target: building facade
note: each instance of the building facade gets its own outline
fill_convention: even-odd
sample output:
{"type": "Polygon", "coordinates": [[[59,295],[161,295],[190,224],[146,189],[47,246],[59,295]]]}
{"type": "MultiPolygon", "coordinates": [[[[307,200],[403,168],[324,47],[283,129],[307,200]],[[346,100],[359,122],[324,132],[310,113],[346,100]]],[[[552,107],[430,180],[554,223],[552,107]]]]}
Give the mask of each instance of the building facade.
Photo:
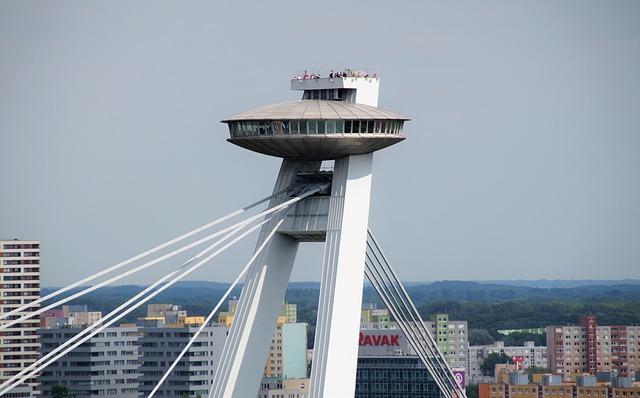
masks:
{"type": "Polygon", "coordinates": [[[425,324],[429,328],[443,355],[451,368],[464,369],[468,366],[468,362],[467,358],[469,345],[468,344],[468,326],[467,321],[460,321],[450,320],[447,314],[433,314],[430,321],[426,321],[425,324]]]}
{"type": "Polygon", "coordinates": [[[640,397],[640,387],[614,387],[605,385],[591,386],[578,386],[574,384],[547,385],[533,384],[509,384],[499,383],[497,384],[479,384],[478,391],[478,398],[636,398],[640,397]]]}
{"type": "MultiPolygon", "coordinates": [[[[425,325],[432,335],[447,362],[452,369],[466,370],[469,365],[468,354],[469,347],[468,340],[468,326],[467,321],[450,320],[447,314],[434,314],[429,321],[425,321],[425,325]]],[[[397,324],[393,321],[387,309],[379,309],[373,304],[365,304],[361,312],[361,329],[370,330],[399,330],[397,324]]]]}
{"type": "MultiPolygon", "coordinates": [[[[42,396],[51,396],[52,388],[57,385],[65,386],[75,398],[86,398],[103,395],[108,395],[129,398],[138,397],[139,377],[138,366],[139,368],[138,332],[137,327],[132,326],[109,327],[92,337],[89,342],[82,344],[47,367],[38,378],[42,396]]],[[[39,330],[42,354],[45,355],[83,330],[78,327],[64,327],[39,330]]]]}
{"type": "MultiPolygon", "coordinates": [[[[213,381],[214,371],[218,363],[228,332],[228,327],[216,326],[207,326],[200,334],[187,353],[180,361],[158,391],[157,396],[188,396],[192,397],[201,396],[206,397],[213,381]]],[[[165,372],[178,356],[199,327],[191,325],[185,325],[180,327],[155,327],[141,328],[139,340],[140,347],[139,390],[143,396],[147,396],[156,385],[165,372]]]]}
{"type": "Polygon", "coordinates": [[[499,341],[491,345],[473,346],[469,346],[468,355],[467,378],[471,384],[474,384],[486,381],[482,374],[481,366],[490,353],[504,354],[515,359],[519,366],[523,369],[527,369],[533,367],[544,368],[548,367],[547,346],[535,346],[535,343],[530,341],[524,342],[523,346],[505,346],[503,342],[499,341]]]}
{"type": "MultiPolygon", "coordinates": [[[[40,242],[31,240],[0,240],[0,312],[5,313],[36,300],[40,297],[40,242]]],[[[0,332],[0,383],[5,381],[33,363],[38,358],[39,342],[37,331],[40,321],[38,317],[34,317],[11,326],[0,332]]],[[[0,324],[17,319],[31,312],[38,310],[41,306],[37,305],[1,320],[0,324]]],[[[36,379],[30,379],[22,389],[23,393],[28,393],[30,388],[36,387],[36,379]]]]}
{"type": "Polygon", "coordinates": [[[60,308],[57,308],[45,311],[44,313],[40,314],[40,328],[56,328],[66,326],[86,327],[99,322],[102,318],[102,312],[98,311],[88,311],[87,305],[64,305],[60,308]]]}
{"type": "Polygon", "coordinates": [[[356,378],[356,387],[355,398],[403,398],[407,397],[418,398],[439,398],[444,397],[429,373],[417,356],[359,356],[356,378]]]}
{"type": "Polygon", "coordinates": [[[356,398],[408,397],[427,398],[440,398],[441,394],[437,385],[409,344],[407,339],[399,329],[375,329],[361,329],[359,339],[359,353],[356,382],[356,398]]]}
{"type": "Polygon", "coordinates": [[[640,326],[615,325],[607,326],[599,326],[595,317],[591,316],[580,317],[580,325],[568,326],[547,326],[548,367],[555,373],[563,375],[566,380],[572,380],[578,375],[585,373],[594,374],[601,372],[611,372],[620,376],[631,376],[640,370],[640,326]]]}

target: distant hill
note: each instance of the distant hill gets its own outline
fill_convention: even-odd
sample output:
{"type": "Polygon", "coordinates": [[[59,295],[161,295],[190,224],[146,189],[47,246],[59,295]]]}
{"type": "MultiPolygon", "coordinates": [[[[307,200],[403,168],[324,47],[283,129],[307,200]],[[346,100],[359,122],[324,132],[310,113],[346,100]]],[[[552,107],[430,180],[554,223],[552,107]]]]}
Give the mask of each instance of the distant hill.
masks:
{"type": "Polygon", "coordinates": [[[624,285],[628,284],[635,285],[640,285],[640,279],[627,279],[605,280],[591,280],[587,279],[583,280],[558,280],[540,279],[538,280],[510,280],[478,281],[481,283],[517,286],[545,288],[566,288],[586,286],[597,285],[601,286],[606,285],[624,285]]]}
{"type": "MultiPolygon", "coordinates": [[[[640,284],[630,279],[630,283],[612,283],[615,281],[596,281],[592,284],[583,284],[576,281],[507,281],[484,282],[462,281],[414,282],[406,284],[407,291],[425,319],[435,313],[446,312],[452,319],[468,321],[471,341],[475,344],[506,338],[497,333],[497,329],[510,329],[540,327],[551,325],[575,324],[581,315],[592,314],[598,316],[598,324],[640,324],[640,284]],[[533,286],[523,286],[528,282],[533,286]],[[562,287],[562,282],[569,286],[562,287]]],[[[200,281],[187,281],[177,283],[151,300],[151,303],[171,303],[181,305],[191,314],[206,315],[222,296],[228,287],[227,283],[200,281]]],[[[286,301],[298,304],[298,320],[310,324],[308,340],[312,345],[320,286],[318,282],[291,282],[286,293],[286,301]]],[[[70,303],[88,305],[89,309],[109,312],[142,290],[145,286],[124,285],[106,287],[75,300],[70,303]]],[[[363,291],[363,302],[382,303],[371,285],[366,284],[363,291]]],[[[514,335],[509,342],[513,344],[526,340],[533,340],[542,345],[543,335],[514,335]]],[[[146,306],[144,305],[124,318],[122,322],[131,322],[144,315],[146,306]]],[[[230,297],[239,296],[242,286],[236,286],[230,297]]],[[[54,288],[42,288],[42,295],[52,292],[54,288]]],[[[69,295],[80,289],[74,289],[69,295]]]]}
{"type": "MultiPolygon", "coordinates": [[[[617,300],[640,301],[640,283],[616,284],[602,283],[569,287],[531,287],[519,285],[510,285],[503,281],[494,283],[463,281],[439,281],[422,283],[415,282],[407,284],[407,291],[417,305],[440,302],[464,302],[497,303],[516,300],[562,300],[613,301],[617,300]]],[[[201,281],[186,281],[176,283],[149,302],[167,302],[183,305],[192,313],[206,314],[220,298],[228,287],[228,283],[201,281]]],[[[105,287],[71,302],[86,304],[92,309],[107,312],[142,290],[145,286],[129,285],[105,287]]],[[[291,282],[287,294],[287,300],[309,307],[315,307],[319,292],[319,282],[291,282]]],[[[379,302],[377,294],[369,284],[364,287],[364,300],[368,302],[379,302]]],[[[242,285],[233,290],[231,297],[240,295],[242,285]]],[[[54,288],[43,288],[41,294],[45,295],[55,290],[54,288]]],[[[137,316],[142,315],[141,311],[133,313],[137,316]]],[[[68,295],[81,289],[73,289],[68,295]]]]}
{"type": "Polygon", "coordinates": [[[640,284],[607,284],[585,285],[574,287],[561,288],[555,287],[549,288],[531,287],[483,282],[453,281],[441,281],[428,284],[417,284],[408,286],[407,290],[415,302],[428,302],[444,300],[494,302],[499,302],[508,300],[527,299],[611,299],[640,300],[640,284]]]}

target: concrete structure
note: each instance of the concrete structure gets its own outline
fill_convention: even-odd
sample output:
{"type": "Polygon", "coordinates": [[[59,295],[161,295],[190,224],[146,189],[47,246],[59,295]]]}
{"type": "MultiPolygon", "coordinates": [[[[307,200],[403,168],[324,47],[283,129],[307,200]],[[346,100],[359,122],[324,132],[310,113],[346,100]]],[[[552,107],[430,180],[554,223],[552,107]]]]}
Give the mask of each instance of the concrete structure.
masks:
{"type": "Polygon", "coordinates": [[[565,380],[574,380],[576,376],[585,373],[595,375],[599,372],[612,372],[620,376],[631,376],[635,373],[640,371],[640,326],[627,326],[623,325],[599,326],[594,316],[580,317],[580,324],[575,326],[547,326],[548,366],[553,372],[564,376],[565,380]]]}
{"type": "Polygon", "coordinates": [[[512,358],[517,358],[521,369],[527,369],[533,367],[546,368],[548,364],[547,353],[547,346],[535,346],[535,342],[524,342],[523,346],[504,346],[504,342],[499,341],[492,345],[474,346],[470,346],[468,352],[467,378],[473,384],[486,381],[482,375],[481,366],[490,353],[504,354],[512,358]]]}
{"type": "Polygon", "coordinates": [[[292,82],[292,88],[303,91],[303,100],[267,106],[248,111],[225,120],[230,130],[229,142],[254,151],[284,158],[274,189],[275,196],[269,204],[274,206],[287,200],[287,189],[294,187],[302,191],[320,187],[320,191],[296,204],[286,215],[277,215],[261,228],[258,246],[262,243],[279,221],[283,223],[248,272],[230,333],[210,396],[215,397],[249,397],[255,395],[259,387],[262,365],[255,359],[267,354],[299,243],[310,241],[326,241],[316,328],[315,355],[312,370],[310,397],[347,397],[354,396],[357,360],[357,339],[359,328],[372,171],[373,152],[403,140],[402,129],[407,118],[376,108],[379,80],[367,78],[320,79],[307,83],[292,82]],[[321,161],[335,159],[333,172],[321,171],[321,161]]]}
{"type": "MultiPolygon", "coordinates": [[[[40,242],[31,240],[0,240],[0,312],[8,312],[40,298],[40,242]]],[[[40,321],[38,317],[34,317],[11,326],[4,330],[0,331],[0,384],[33,363],[38,357],[39,342],[37,332],[40,321]]],[[[39,306],[33,306],[23,312],[18,313],[0,321],[0,325],[9,321],[17,319],[40,308],[39,306]]],[[[20,394],[29,393],[32,387],[36,386],[36,379],[31,379],[20,390],[11,393],[20,394]]]]}
{"type": "MultiPolygon", "coordinates": [[[[213,379],[212,369],[215,369],[218,364],[224,343],[229,330],[228,327],[206,326],[188,352],[181,360],[157,392],[158,396],[207,396],[213,379]]],[[[197,330],[196,326],[185,326],[179,327],[169,327],[143,328],[139,330],[140,334],[139,342],[140,346],[139,389],[142,396],[147,396],[155,386],[166,370],[177,357],[180,352],[197,330]]]]}
{"type": "MultiPolygon", "coordinates": [[[[129,398],[138,397],[139,373],[138,329],[132,326],[110,327],[92,337],[89,343],[83,344],[54,362],[45,369],[38,378],[42,396],[51,396],[51,390],[53,386],[58,385],[66,386],[75,398],[87,398],[97,396],[108,395],[129,398]]],[[[83,330],[78,327],[62,327],[64,328],[43,329],[39,330],[42,347],[41,352],[45,355],[83,330]]]]}

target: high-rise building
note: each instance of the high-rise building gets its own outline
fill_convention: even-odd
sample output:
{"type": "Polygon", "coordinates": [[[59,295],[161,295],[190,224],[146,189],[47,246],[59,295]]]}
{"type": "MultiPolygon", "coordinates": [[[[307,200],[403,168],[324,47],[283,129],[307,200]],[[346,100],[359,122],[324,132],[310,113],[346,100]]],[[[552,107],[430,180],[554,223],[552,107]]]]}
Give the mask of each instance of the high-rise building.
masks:
{"type": "MultiPolygon", "coordinates": [[[[98,333],[87,342],[81,345],[54,362],[45,369],[38,378],[42,396],[52,396],[52,388],[57,385],[67,387],[72,396],[79,398],[88,398],[101,395],[108,395],[129,398],[137,398],[139,383],[139,365],[138,328],[132,325],[117,327],[109,327],[98,333]]],[[[45,355],[83,330],[81,327],[62,327],[39,330],[42,347],[41,352],[45,355]]]]}
{"type": "MultiPolygon", "coordinates": [[[[0,265],[0,312],[5,313],[36,300],[40,297],[40,242],[32,240],[0,240],[0,256],[2,261],[0,265]]],[[[37,332],[40,321],[38,317],[33,317],[10,326],[0,332],[0,383],[5,381],[33,363],[38,357],[39,342],[37,332]]],[[[39,304],[24,311],[0,320],[0,324],[17,319],[29,313],[39,309],[39,304]]],[[[26,393],[37,384],[35,379],[29,379],[23,389],[26,393]]]]}
{"type": "Polygon", "coordinates": [[[566,380],[572,380],[578,375],[585,373],[596,374],[600,372],[611,372],[623,377],[631,376],[636,372],[640,371],[640,326],[634,325],[629,326],[623,325],[599,326],[595,317],[581,317],[579,326],[547,326],[548,367],[555,373],[563,375],[566,380]]]}
{"type": "Polygon", "coordinates": [[[265,366],[264,377],[269,378],[285,379],[288,378],[303,379],[308,377],[306,362],[307,338],[307,331],[308,325],[305,323],[287,323],[287,316],[280,316],[277,321],[276,330],[273,336],[265,366]]]}
{"type": "Polygon", "coordinates": [[[469,365],[467,360],[468,350],[468,328],[467,321],[460,321],[450,320],[447,314],[433,314],[430,321],[425,321],[426,326],[430,329],[431,333],[435,340],[444,357],[451,368],[464,369],[469,365]]]}

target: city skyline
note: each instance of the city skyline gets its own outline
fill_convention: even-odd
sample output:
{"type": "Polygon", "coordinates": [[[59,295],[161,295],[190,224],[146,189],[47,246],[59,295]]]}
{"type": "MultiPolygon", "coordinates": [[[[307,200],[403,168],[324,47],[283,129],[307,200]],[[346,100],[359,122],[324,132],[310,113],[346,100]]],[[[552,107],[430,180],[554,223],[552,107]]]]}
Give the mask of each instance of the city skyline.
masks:
{"type": "MultiPolygon", "coordinates": [[[[135,10],[92,5],[9,3],[0,4],[0,130],[7,153],[0,158],[7,189],[0,211],[0,237],[42,240],[42,282],[47,287],[71,282],[79,269],[89,274],[223,214],[269,191],[278,159],[246,153],[225,142],[226,129],[217,121],[263,101],[296,99],[297,93],[287,92],[288,79],[307,68],[325,74],[332,68],[367,66],[381,76],[382,106],[414,116],[405,132],[409,140],[377,155],[370,222],[403,280],[480,279],[571,279],[577,273],[593,279],[640,278],[640,226],[638,174],[640,167],[638,124],[640,50],[637,17],[640,6],[634,3],[569,2],[564,4],[502,4],[498,7],[417,3],[393,9],[325,2],[316,16],[330,20],[338,8],[346,20],[360,18],[370,23],[344,27],[344,31],[306,29],[295,3],[267,7],[257,2],[248,16],[239,5],[199,5],[193,8],[143,3],[135,10]],[[243,16],[242,32],[237,29],[237,19],[220,16],[243,16]],[[388,209],[399,206],[401,210],[390,218],[388,209]],[[407,186],[402,195],[388,195],[407,186]]],[[[247,242],[193,279],[230,280],[253,245],[247,242]]],[[[318,247],[302,251],[294,269],[293,280],[319,280],[318,247]]],[[[151,277],[130,282],[149,283],[151,277]]]]}

